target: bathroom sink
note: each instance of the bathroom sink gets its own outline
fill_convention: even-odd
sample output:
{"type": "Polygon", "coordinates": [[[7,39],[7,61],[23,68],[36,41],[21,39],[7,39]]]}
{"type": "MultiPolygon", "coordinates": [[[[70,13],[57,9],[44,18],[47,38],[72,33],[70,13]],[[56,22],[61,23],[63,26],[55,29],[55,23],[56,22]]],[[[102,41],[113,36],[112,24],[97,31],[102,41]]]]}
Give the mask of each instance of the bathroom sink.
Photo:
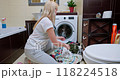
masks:
{"type": "Polygon", "coordinates": [[[41,13],[32,13],[33,17],[34,15],[35,20],[39,20],[41,16],[41,13]]]}

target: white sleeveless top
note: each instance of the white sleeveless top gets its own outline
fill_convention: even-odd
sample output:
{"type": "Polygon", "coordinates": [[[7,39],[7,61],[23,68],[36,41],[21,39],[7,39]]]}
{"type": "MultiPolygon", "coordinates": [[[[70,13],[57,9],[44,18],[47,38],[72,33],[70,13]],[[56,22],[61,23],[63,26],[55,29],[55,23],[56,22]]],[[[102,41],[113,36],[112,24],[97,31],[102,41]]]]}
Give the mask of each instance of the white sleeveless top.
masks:
{"type": "Polygon", "coordinates": [[[44,17],[38,24],[31,35],[29,37],[25,46],[25,49],[40,49],[44,50],[46,46],[47,45],[49,40],[50,40],[46,31],[50,28],[54,27],[53,26],[53,23],[51,21],[48,17],[44,17]]]}

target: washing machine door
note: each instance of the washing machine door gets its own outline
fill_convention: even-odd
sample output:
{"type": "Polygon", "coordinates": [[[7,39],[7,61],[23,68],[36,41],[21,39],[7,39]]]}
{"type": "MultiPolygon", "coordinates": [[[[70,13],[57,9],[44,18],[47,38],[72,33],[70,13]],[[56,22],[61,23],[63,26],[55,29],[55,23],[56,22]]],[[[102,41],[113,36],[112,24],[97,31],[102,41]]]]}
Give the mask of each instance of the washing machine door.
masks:
{"type": "Polygon", "coordinates": [[[73,39],[75,38],[74,31],[75,30],[73,25],[71,23],[67,22],[62,22],[57,25],[56,26],[56,35],[58,36],[62,36],[67,40],[64,41],[65,43],[69,41],[75,41],[73,39]]]}

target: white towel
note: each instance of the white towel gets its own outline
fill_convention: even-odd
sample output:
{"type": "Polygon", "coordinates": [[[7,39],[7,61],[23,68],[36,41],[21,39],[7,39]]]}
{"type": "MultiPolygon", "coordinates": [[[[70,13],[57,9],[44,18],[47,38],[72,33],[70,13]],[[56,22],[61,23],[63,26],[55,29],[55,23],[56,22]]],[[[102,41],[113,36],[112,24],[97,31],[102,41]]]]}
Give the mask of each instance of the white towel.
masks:
{"type": "Polygon", "coordinates": [[[72,57],[73,54],[68,50],[64,47],[63,46],[62,57],[63,57],[67,58],[72,57]]]}

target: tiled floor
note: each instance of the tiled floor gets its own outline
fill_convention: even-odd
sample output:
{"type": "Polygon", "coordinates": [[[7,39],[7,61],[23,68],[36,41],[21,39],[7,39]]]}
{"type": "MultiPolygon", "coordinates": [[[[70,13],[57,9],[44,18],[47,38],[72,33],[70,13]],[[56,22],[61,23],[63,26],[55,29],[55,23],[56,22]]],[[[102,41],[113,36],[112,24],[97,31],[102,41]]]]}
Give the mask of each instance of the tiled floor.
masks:
{"type": "Polygon", "coordinates": [[[12,63],[15,64],[21,64],[22,63],[23,65],[24,61],[25,57],[26,57],[24,53],[17,59],[17,60],[12,63]]]}

